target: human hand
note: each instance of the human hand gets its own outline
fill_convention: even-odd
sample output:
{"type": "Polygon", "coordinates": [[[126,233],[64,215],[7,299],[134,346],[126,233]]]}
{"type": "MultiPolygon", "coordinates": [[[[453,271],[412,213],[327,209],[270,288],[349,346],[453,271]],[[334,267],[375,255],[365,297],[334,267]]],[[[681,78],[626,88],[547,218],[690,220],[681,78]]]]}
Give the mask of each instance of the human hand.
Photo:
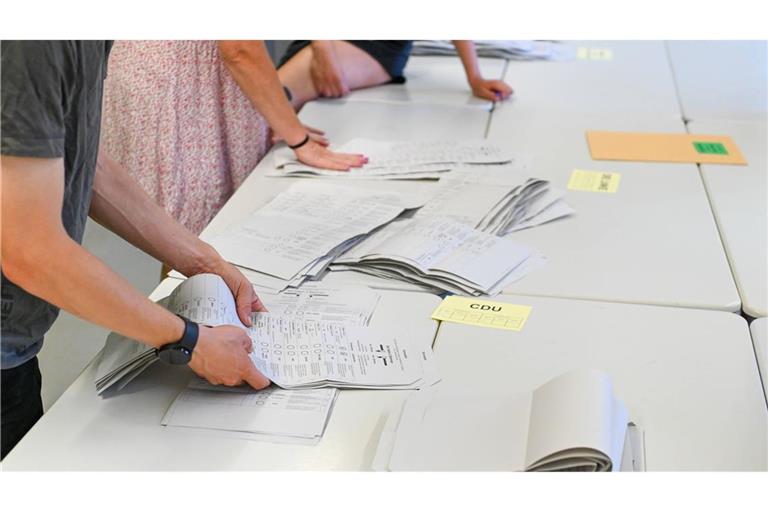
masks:
{"type": "Polygon", "coordinates": [[[252,326],[251,315],[252,312],[267,312],[266,308],[254,290],[253,286],[247,278],[243,275],[241,271],[234,266],[221,259],[217,265],[213,273],[218,274],[225,282],[234,296],[237,310],[238,316],[243,324],[248,327],[252,326]]]}
{"type": "Polygon", "coordinates": [[[331,45],[317,43],[312,46],[313,50],[310,65],[310,75],[319,96],[335,98],[343,96],[349,93],[350,91],[346,78],[341,67],[337,61],[331,45]]]}
{"type": "Polygon", "coordinates": [[[215,327],[200,326],[198,340],[189,363],[190,368],[198,375],[215,385],[238,386],[244,382],[256,389],[262,389],[269,385],[270,381],[257,370],[249,355],[252,350],[252,342],[246,331],[239,327],[224,325],[215,327]]]}
{"type": "Polygon", "coordinates": [[[368,158],[360,154],[355,154],[337,153],[330,150],[315,142],[310,140],[310,141],[294,151],[299,161],[310,166],[341,171],[348,171],[353,167],[361,167],[368,162],[368,158]]]}
{"type": "Polygon", "coordinates": [[[480,78],[470,82],[470,84],[473,94],[477,97],[493,101],[500,101],[508,98],[513,94],[513,90],[507,83],[502,80],[488,80],[480,78]]]}
{"type": "MultiPolygon", "coordinates": [[[[330,144],[329,140],[325,136],[325,132],[319,129],[306,125],[302,124],[303,127],[309,135],[311,140],[312,140],[324,147],[326,147],[330,144]]],[[[274,133],[271,138],[272,143],[275,144],[278,142],[283,140],[284,138],[274,133]]]]}

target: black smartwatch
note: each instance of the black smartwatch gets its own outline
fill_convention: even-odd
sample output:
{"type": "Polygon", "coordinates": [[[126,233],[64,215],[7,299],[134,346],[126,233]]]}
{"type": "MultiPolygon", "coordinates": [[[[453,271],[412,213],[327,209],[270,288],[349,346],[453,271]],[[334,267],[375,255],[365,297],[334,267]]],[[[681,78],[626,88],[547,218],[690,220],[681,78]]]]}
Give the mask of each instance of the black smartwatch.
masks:
{"type": "Polygon", "coordinates": [[[191,360],[193,351],[197,343],[199,334],[199,325],[179,315],[176,315],[184,321],[185,327],[183,335],[177,342],[166,344],[156,350],[157,357],[165,363],[173,365],[179,365],[188,364],[191,360]]]}

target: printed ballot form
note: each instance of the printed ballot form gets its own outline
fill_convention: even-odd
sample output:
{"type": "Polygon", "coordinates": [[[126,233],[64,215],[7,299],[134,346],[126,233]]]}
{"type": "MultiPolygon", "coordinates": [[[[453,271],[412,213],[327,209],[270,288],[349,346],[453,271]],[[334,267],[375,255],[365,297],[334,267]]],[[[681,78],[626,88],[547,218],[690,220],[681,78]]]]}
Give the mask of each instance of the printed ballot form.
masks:
{"type": "Polygon", "coordinates": [[[294,153],[287,148],[282,148],[274,152],[274,170],[268,173],[269,176],[351,179],[359,178],[396,179],[436,179],[459,164],[497,164],[511,162],[512,156],[499,147],[482,140],[474,141],[384,141],[361,138],[351,140],[335,150],[346,153],[363,153],[369,158],[369,162],[360,168],[354,168],[342,173],[334,170],[311,167],[297,160],[294,153]]]}

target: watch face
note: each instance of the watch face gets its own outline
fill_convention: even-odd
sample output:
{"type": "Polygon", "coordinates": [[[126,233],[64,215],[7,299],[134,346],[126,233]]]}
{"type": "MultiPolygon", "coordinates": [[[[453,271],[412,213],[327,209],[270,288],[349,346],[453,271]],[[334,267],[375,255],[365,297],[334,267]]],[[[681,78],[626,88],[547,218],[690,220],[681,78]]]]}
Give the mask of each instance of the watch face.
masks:
{"type": "Polygon", "coordinates": [[[167,364],[178,365],[188,364],[191,359],[191,352],[186,348],[178,346],[161,349],[158,353],[159,359],[167,364]]]}

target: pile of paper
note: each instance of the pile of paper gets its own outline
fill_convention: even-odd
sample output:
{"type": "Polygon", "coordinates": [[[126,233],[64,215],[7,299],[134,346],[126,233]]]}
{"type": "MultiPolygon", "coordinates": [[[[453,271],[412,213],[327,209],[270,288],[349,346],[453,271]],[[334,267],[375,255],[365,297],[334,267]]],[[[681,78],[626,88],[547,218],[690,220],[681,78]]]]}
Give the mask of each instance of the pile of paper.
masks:
{"type": "Polygon", "coordinates": [[[564,200],[565,192],[551,187],[548,181],[537,178],[530,177],[518,167],[506,165],[490,168],[474,166],[458,168],[448,174],[437,186],[437,193],[416,213],[416,218],[437,217],[447,217],[475,228],[489,234],[504,236],[512,232],[532,227],[573,214],[574,210],[564,200]]]}
{"type": "Polygon", "coordinates": [[[325,387],[379,389],[416,389],[436,383],[438,379],[431,347],[404,336],[397,336],[368,327],[326,322],[312,322],[297,318],[263,313],[254,316],[254,325],[248,329],[254,343],[251,357],[259,371],[277,385],[285,389],[311,389],[325,387]]]}
{"type": "Polygon", "coordinates": [[[298,286],[308,280],[318,279],[335,259],[365,238],[369,233],[393,220],[408,210],[423,206],[427,198],[414,195],[399,194],[319,183],[301,182],[294,185],[240,223],[231,227],[223,233],[207,239],[227,261],[250,270],[247,275],[257,288],[278,291],[298,286]]]}
{"type": "Polygon", "coordinates": [[[601,372],[577,370],[556,377],[532,391],[514,392],[486,388],[480,389],[470,383],[448,387],[440,386],[412,394],[405,404],[399,417],[392,416],[385,427],[374,462],[375,469],[410,471],[596,471],[643,470],[642,443],[635,432],[629,432],[627,408],[615,395],[609,377],[601,372]]]}
{"type": "Polygon", "coordinates": [[[446,217],[430,216],[417,218],[396,221],[381,229],[331,264],[331,269],[339,271],[351,270],[376,276],[404,281],[429,288],[439,293],[448,292],[472,295],[496,295],[507,285],[519,279],[543,263],[543,257],[527,247],[502,238],[484,233],[462,223],[446,217]]]}
{"type": "Polygon", "coordinates": [[[160,423],[169,427],[196,428],[246,439],[277,442],[316,442],[323,436],[339,390],[331,388],[308,390],[285,390],[272,386],[266,389],[257,391],[243,388],[228,388],[224,390],[216,390],[187,388],[179,394],[160,423]]]}
{"type": "Polygon", "coordinates": [[[437,179],[444,173],[461,164],[498,164],[510,162],[513,156],[498,147],[483,141],[457,141],[395,142],[356,138],[335,149],[340,152],[365,154],[370,161],[361,168],[354,168],[347,172],[316,168],[305,165],[296,159],[294,153],[287,148],[281,148],[274,152],[274,170],[269,172],[268,176],[296,177],[353,178],[398,179],[437,179]]]}
{"type": "MultiPolygon", "coordinates": [[[[567,47],[555,41],[538,41],[524,40],[520,41],[508,40],[475,40],[474,43],[478,57],[501,58],[512,60],[560,60],[568,57],[570,53],[567,47]]],[[[412,55],[458,55],[454,46],[449,40],[418,40],[413,43],[412,55]]]]}
{"type": "MultiPolygon", "coordinates": [[[[380,300],[380,294],[366,287],[323,287],[310,283],[300,289],[278,294],[260,292],[260,298],[270,312],[280,315],[302,319],[307,322],[337,323],[358,326],[367,326],[380,300]]],[[[245,328],[237,316],[232,295],[219,276],[200,274],[185,281],[173,291],[172,295],[158,302],[170,310],[202,325],[235,325],[245,328]]],[[[119,391],[152,364],[158,361],[155,349],[112,332],[108,338],[99,360],[95,382],[98,395],[111,388],[119,391]]]]}

